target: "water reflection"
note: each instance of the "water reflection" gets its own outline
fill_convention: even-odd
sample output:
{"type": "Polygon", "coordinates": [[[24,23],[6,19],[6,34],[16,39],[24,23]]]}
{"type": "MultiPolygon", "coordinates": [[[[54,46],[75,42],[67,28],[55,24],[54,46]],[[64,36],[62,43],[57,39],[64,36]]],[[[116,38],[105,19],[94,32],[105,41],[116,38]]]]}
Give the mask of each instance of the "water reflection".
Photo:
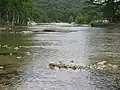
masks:
{"type": "Polygon", "coordinates": [[[11,88],[17,83],[19,83],[20,75],[20,73],[21,75],[23,71],[22,71],[19,69],[27,63],[24,62],[28,61],[28,53],[26,53],[31,51],[27,48],[22,47],[25,46],[31,46],[32,44],[32,42],[27,40],[28,39],[32,38],[30,37],[32,36],[24,36],[12,34],[6,33],[1,33],[0,36],[0,68],[1,66],[0,71],[0,90],[12,90],[9,88],[11,88]]]}
{"type": "MultiPolygon", "coordinates": [[[[3,45],[7,45],[12,48],[3,48],[5,47],[0,48],[0,53],[9,53],[14,52],[16,54],[10,55],[11,54],[5,55],[1,55],[0,58],[0,65],[4,67],[7,67],[3,70],[3,72],[1,68],[0,78],[1,82],[0,83],[0,90],[115,90],[119,89],[119,76],[120,78],[119,73],[116,74],[107,72],[103,73],[104,72],[90,72],[86,70],[84,70],[58,69],[58,68],[50,70],[48,67],[49,62],[57,62],[61,61],[62,63],[79,65],[85,66],[91,64],[104,60],[110,63],[111,64],[115,64],[119,65],[120,52],[119,49],[119,32],[115,31],[109,31],[105,29],[84,27],[72,27],[71,29],[76,29],[79,31],[77,32],[61,33],[57,32],[53,32],[51,33],[47,32],[43,34],[42,33],[30,35],[26,35],[24,36],[17,34],[1,34],[0,39],[0,43],[3,47],[3,45]],[[18,50],[14,49],[14,48],[18,47],[19,49],[18,50]],[[71,61],[75,61],[73,62],[71,63],[71,61]]],[[[40,26],[38,26],[33,28],[34,30],[38,30],[40,26]]]]}

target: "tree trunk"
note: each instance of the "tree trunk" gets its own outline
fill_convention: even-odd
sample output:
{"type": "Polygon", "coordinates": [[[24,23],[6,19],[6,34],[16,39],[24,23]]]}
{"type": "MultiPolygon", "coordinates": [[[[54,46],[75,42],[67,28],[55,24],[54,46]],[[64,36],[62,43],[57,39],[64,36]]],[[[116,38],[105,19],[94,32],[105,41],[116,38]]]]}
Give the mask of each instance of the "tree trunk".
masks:
{"type": "Polygon", "coordinates": [[[18,11],[17,13],[17,18],[16,16],[17,21],[16,22],[18,26],[20,23],[20,15],[18,11]]]}
{"type": "Polygon", "coordinates": [[[13,12],[12,22],[12,26],[14,26],[15,18],[15,12],[13,12]]]}

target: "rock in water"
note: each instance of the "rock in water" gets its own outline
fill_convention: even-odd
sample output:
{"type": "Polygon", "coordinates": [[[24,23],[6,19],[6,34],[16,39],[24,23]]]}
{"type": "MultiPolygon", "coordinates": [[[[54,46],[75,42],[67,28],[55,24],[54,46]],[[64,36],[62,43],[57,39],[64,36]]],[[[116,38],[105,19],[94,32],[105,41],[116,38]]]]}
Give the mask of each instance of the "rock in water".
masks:
{"type": "Polygon", "coordinates": [[[69,61],[73,63],[75,62],[73,61],[69,61]]]}
{"type": "Polygon", "coordinates": [[[52,62],[49,63],[49,68],[52,69],[56,68],[55,67],[55,64],[52,62]]]}
{"type": "Polygon", "coordinates": [[[0,66],[0,69],[4,69],[4,67],[2,66],[0,66]]]}
{"type": "Polygon", "coordinates": [[[17,50],[20,48],[16,47],[13,49],[17,50]]]}
{"type": "Polygon", "coordinates": [[[44,29],[43,32],[57,32],[53,29],[44,29]]]}
{"type": "Polygon", "coordinates": [[[23,57],[20,56],[15,58],[20,59],[23,57]]]}
{"type": "Polygon", "coordinates": [[[98,62],[97,65],[103,65],[108,61],[100,61],[102,62],[98,62]]]}
{"type": "Polygon", "coordinates": [[[114,72],[115,74],[117,69],[118,71],[118,65],[107,64],[106,62],[108,61],[102,61],[95,64],[90,65],[86,66],[74,65],[64,64],[60,61],[59,63],[52,63],[54,62],[49,63],[49,68],[54,69],[56,67],[60,69],[62,68],[65,69],[69,69],[67,68],[75,70],[77,69],[82,70],[80,69],[88,70],[93,72],[94,71],[100,71],[113,73],[114,72]]]}
{"type": "Polygon", "coordinates": [[[10,53],[10,56],[12,56],[12,53],[10,53]]]}
{"type": "Polygon", "coordinates": [[[31,53],[30,52],[26,52],[27,55],[31,55],[31,53]]]}
{"type": "Polygon", "coordinates": [[[34,32],[30,31],[21,31],[20,34],[32,34],[34,32]]]}
{"type": "Polygon", "coordinates": [[[9,45],[5,45],[1,47],[7,48],[8,46],[9,45]]]}
{"type": "Polygon", "coordinates": [[[114,65],[112,66],[114,70],[118,69],[118,66],[116,65],[114,65]]]}

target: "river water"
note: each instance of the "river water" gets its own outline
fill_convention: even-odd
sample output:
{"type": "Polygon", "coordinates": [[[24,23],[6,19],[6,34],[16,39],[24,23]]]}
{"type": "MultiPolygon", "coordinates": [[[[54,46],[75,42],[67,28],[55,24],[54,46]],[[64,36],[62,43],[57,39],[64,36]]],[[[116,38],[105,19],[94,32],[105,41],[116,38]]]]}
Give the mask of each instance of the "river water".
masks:
{"type": "MultiPolygon", "coordinates": [[[[112,74],[99,72],[90,72],[86,70],[61,69],[55,68],[56,69],[52,69],[48,68],[49,62],[53,62],[57,63],[60,61],[67,64],[72,64],[85,66],[103,60],[105,60],[110,63],[113,64],[119,65],[120,63],[120,33],[118,30],[114,30],[102,28],[82,27],[64,27],[73,30],[75,30],[75,32],[45,32],[35,33],[32,35],[11,34],[6,32],[5,33],[1,33],[0,38],[0,42],[1,46],[0,51],[0,90],[120,90],[120,77],[119,72],[116,76],[116,74],[112,74]],[[70,62],[73,61],[75,62],[70,62]]],[[[40,26],[33,26],[30,30],[38,30],[40,26]]]]}

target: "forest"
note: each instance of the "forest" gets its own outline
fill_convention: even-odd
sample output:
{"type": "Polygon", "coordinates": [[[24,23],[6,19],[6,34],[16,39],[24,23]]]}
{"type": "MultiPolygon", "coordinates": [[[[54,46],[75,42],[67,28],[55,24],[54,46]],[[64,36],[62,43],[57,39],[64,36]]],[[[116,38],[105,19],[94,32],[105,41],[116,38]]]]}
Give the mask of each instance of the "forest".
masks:
{"type": "Polygon", "coordinates": [[[50,22],[67,22],[71,23],[74,22],[79,24],[83,23],[88,24],[86,23],[91,23],[91,21],[98,20],[109,20],[109,22],[111,22],[118,23],[120,20],[120,0],[0,0],[0,25],[12,25],[10,26],[19,25],[26,25],[28,21],[32,20],[33,21],[41,23],[50,22]]]}

